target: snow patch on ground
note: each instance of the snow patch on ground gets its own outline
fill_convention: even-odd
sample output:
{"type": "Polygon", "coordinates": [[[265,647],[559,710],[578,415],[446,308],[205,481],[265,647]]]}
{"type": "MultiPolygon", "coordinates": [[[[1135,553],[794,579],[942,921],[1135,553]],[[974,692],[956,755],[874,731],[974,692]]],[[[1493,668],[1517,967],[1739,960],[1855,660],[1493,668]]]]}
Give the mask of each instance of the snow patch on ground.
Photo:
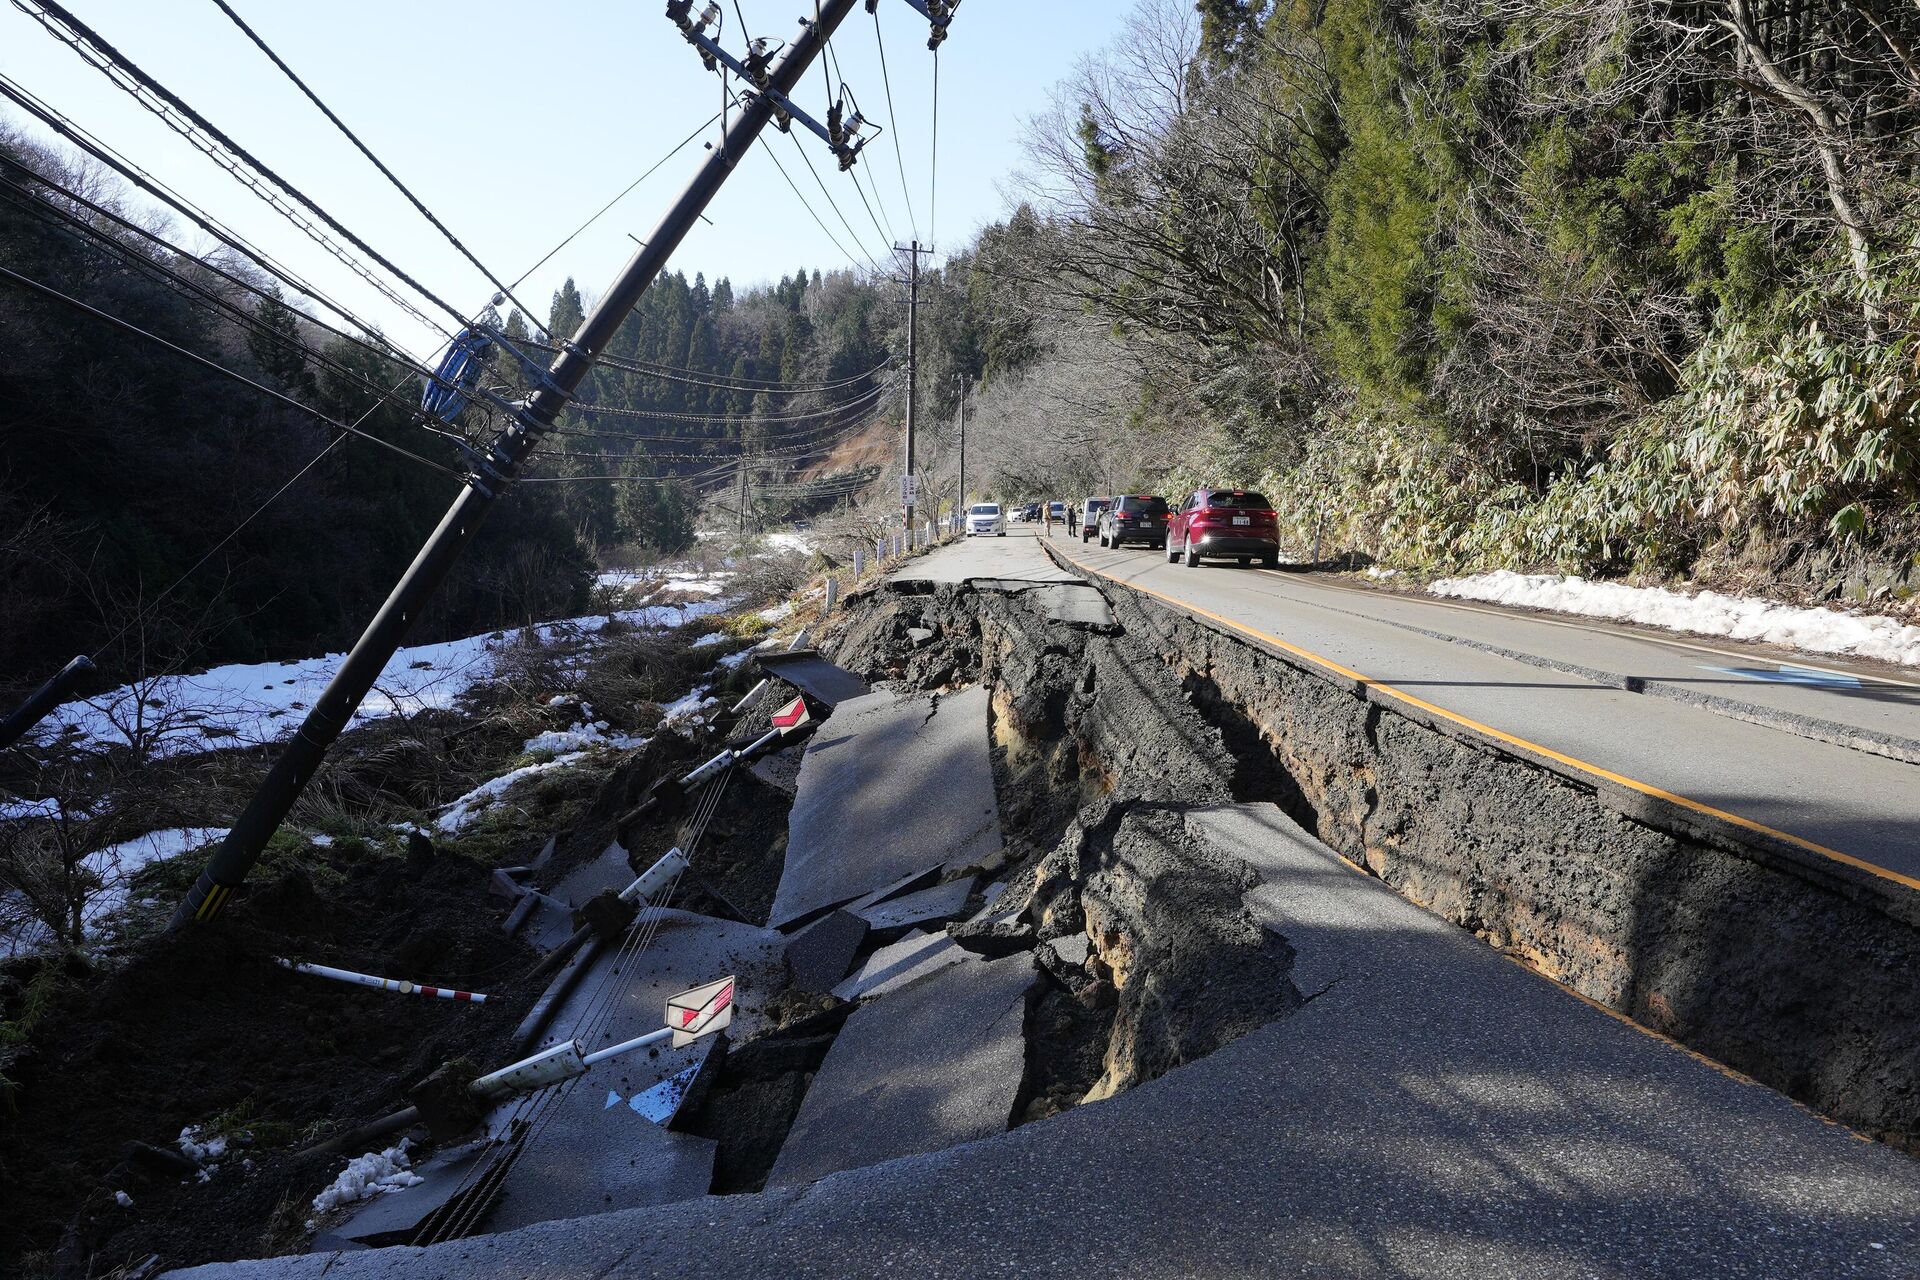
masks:
{"type": "MultiPolygon", "coordinates": [[[[34,736],[43,746],[65,741],[71,746],[95,749],[141,743],[152,756],[178,756],[271,743],[290,735],[331,679],[345,655],[334,654],[288,662],[230,665],[191,675],[166,676],[63,705],[52,712],[34,736]]],[[[352,725],[451,706],[493,673],[496,655],[520,642],[523,632],[501,631],[398,650],[354,716],[352,725]]],[[[612,620],[629,629],[673,629],[697,618],[726,610],[734,602],[719,597],[680,605],[659,605],[549,622],[531,629],[531,636],[544,646],[564,641],[593,644],[612,620]]]]}
{"type": "Polygon", "coordinates": [[[693,641],[690,647],[695,648],[704,648],[720,645],[728,642],[733,637],[722,631],[716,631],[699,637],[693,641]]]}
{"type": "Polygon", "coordinates": [[[815,544],[806,536],[797,532],[785,531],[766,534],[764,539],[770,547],[778,550],[795,552],[804,555],[812,555],[815,550],[815,544]]]}
{"type": "Polygon", "coordinates": [[[1732,596],[1710,591],[1692,593],[1551,575],[1525,575],[1503,570],[1468,577],[1435,581],[1429,589],[1439,595],[1626,621],[1698,634],[1763,642],[1816,653],[1852,655],[1920,667],[1920,629],[1885,617],[1851,614],[1829,609],[1794,606],[1757,598],[1732,596]]]}
{"type": "Polygon", "coordinates": [[[599,747],[621,750],[634,749],[645,745],[647,739],[609,731],[609,723],[603,720],[579,722],[564,730],[549,730],[525,741],[523,751],[532,754],[549,754],[576,753],[599,747]]]}
{"type": "Polygon", "coordinates": [[[797,605],[792,601],[785,601],[778,604],[758,611],[758,617],[769,623],[777,623],[791,616],[796,611],[797,605]]]}
{"type": "Polygon", "coordinates": [[[456,833],[475,820],[502,795],[520,781],[569,766],[586,757],[586,751],[575,751],[555,757],[551,760],[517,768],[481,784],[450,803],[435,820],[434,826],[443,833],[456,833]]]}
{"type": "Polygon", "coordinates": [[[57,799],[50,797],[37,800],[0,799],[0,820],[52,819],[59,816],[60,806],[57,799]]]}
{"type": "Polygon", "coordinates": [[[313,1198],[312,1207],[315,1214],[324,1214],[340,1207],[379,1195],[399,1191],[422,1182],[422,1178],[412,1172],[407,1151],[409,1140],[404,1139],[395,1146],[354,1158],[330,1185],[313,1198]]]}
{"type": "Polygon", "coordinates": [[[198,1165],[204,1165],[225,1155],[228,1144],[227,1137],[218,1135],[203,1139],[203,1129],[199,1126],[189,1126],[182,1129],[177,1140],[179,1150],[198,1165]]]}
{"type": "Polygon", "coordinates": [[[710,696],[710,686],[702,685],[676,701],[664,707],[660,728],[665,729],[684,721],[690,724],[701,724],[705,722],[705,712],[719,703],[720,699],[710,696]]]}
{"type": "MultiPolygon", "coordinates": [[[[150,863],[203,847],[226,836],[226,828],[173,828],[156,831],[97,851],[84,857],[80,867],[98,880],[100,886],[82,908],[82,926],[89,935],[95,933],[103,922],[126,908],[134,875],[150,863]]],[[[0,933],[0,953],[10,957],[28,954],[49,944],[53,939],[50,930],[40,921],[32,921],[0,933]]],[[[10,920],[22,917],[23,900],[17,892],[7,892],[0,915],[10,920]]]]}

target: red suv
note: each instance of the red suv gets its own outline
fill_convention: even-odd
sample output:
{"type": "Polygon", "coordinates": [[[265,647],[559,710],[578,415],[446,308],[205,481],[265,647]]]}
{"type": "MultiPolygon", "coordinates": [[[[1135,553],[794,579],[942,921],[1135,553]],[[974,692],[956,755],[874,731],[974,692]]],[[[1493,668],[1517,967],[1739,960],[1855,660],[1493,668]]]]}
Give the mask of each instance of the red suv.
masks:
{"type": "Polygon", "coordinates": [[[1279,557],[1277,515],[1266,498],[1255,492],[1233,489],[1198,489],[1169,519],[1166,547],[1169,563],[1183,558],[1189,567],[1197,566],[1203,558],[1235,558],[1242,567],[1257,557],[1264,568],[1277,568],[1279,557]]]}

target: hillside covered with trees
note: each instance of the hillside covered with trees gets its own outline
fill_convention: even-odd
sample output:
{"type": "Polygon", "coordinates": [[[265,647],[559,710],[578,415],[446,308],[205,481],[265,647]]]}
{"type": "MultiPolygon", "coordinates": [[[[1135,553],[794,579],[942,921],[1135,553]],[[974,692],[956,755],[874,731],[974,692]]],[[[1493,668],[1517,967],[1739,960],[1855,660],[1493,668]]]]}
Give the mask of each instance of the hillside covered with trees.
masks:
{"type": "Polygon", "coordinates": [[[1779,575],[1821,592],[1882,596],[1914,586],[1920,439],[1916,386],[1915,128],[1920,122],[1920,8],[1893,0],[1718,0],[1620,5],[1444,0],[1144,0],[1119,44],[1078,68],[1031,131],[1023,208],[980,240],[971,293],[988,298],[1000,363],[1025,364],[982,395],[980,420],[1013,489],[1065,472],[1087,490],[1229,479],[1274,493],[1298,533],[1415,568],[1550,567],[1577,571],[1779,575]]]}
{"type": "MultiPolygon", "coordinates": [[[[0,279],[0,614],[0,691],[25,692],[80,652],[95,655],[108,679],[219,662],[303,656],[350,643],[445,509],[458,481],[461,453],[416,413],[423,378],[374,332],[321,326],[315,309],[234,252],[197,256],[178,247],[187,235],[110,175],[12,135],[0,135],[0,265],[66,298],[0,279]]],[[[896,285],[803,270],[769,288],[745,290],[669,272],[648,292],[525,481],[497,509],[413,636],[431,641],[580,611],[596,556],[684,550],[703,500],[730,489],[744,451],[753,483],[786,480],[852,431],[901,413],[899,382],[887,365],[905,341],[896,285]]],[[[510,311],[501,328],[530,360],[550,359],[550,333],[571,334],[586,304],[570,280],[536,327],[510,311]]],[[[523,394],[529,374],[515,355],[497,349],[483,384],[501,401],[523,394]]],[[[483,402],[460,423],[470,440],[485,440],[502,418],[483,402]]]]}

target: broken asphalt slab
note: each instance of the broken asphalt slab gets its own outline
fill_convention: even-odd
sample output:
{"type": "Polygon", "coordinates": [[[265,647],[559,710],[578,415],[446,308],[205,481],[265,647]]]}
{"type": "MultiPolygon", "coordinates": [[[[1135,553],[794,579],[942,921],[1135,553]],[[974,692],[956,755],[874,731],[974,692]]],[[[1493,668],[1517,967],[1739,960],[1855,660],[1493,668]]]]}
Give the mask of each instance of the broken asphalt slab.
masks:
{"type": "Polygon", "coordinates": [[[861,908],[856,914],[873,929],[879,931],[940,922],[959,917],[971,895],[975,877],[965,877],[861,908]]]}
{"type": "Polygon", "coordinates": [[[856,1000],[885,993],[949,966],[974,962],[978,957],[957,945],[945,934],[915,930],[899,940],[875,951],[858,971],[833,988],[832,995],[843,1000],[856,1000]]]}
{"type": "Polygon", "coordinates": [[[787,857],[769,922],[776,928],[867,894],[879,886],[933,865],[963,866],[983,860],[1003,847],[990,758],[987,691],[977,686],[956,694],[908,697],[881,691],[842,704],[806,749],[790,819],[787,857]]]}
{"type": "Polygon", "coordinates": [[[468,1280],[476,1274],[631,1280],[712,1275],[712,1258],[689,1241],[725,1240],[729,1280],[780,1280],[829,1270],[852,1280],[1056,1273],[1171,1280],[1196,1274],[1429,1277],[1462,1280],[1876,1278],[1912,1276],[1920,1255],[1920,1161],[1857,1136],[1564,993],[1340,860],[1266,804],[1205,810],[1192,819],[1221,852],[1245,859],[1261,878],[1247,903],[1294,947],[1307,1005],[1200,1060],[1115,1097],[966,1146],[836,1174],[809,1186],[638,1210],[435,1247],[207,1266],[179,1274],[198,1280],[468,1280]]]}
{"type": "Polygon", "coordinates": [[[1031,956],[1018,956],[950,968],[864,1005],[851,1015],[813,1080],[768,1180],[772,1187],[812,1181],[831,1173],[914,1153],[938,1150],[1005,1131],[1025,1073],[1025,998],[1036,977],[1031,956]]]}
{"type": "Polygon", "coordinates": [[[815,649],[798,651],[758,653],[754,657],[764,672],[799,689],[831,707],[862,697],[871,692],[869,686],[857,676],[823,657],[815,649]]]}

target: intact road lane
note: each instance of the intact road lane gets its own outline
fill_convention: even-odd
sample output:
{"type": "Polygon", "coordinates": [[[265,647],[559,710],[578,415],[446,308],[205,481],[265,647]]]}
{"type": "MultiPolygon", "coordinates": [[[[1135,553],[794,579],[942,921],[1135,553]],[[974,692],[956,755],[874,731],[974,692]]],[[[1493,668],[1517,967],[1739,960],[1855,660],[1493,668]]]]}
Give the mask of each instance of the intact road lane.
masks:
{"type": "Polygon", "coordinates": [[[1822,662],[1680,637],[1657,637],[1621,628],[1336,585],[1319,576],[1212,565],[1188,568],[1149,548],[1112,551],[1056,535],[1049,547],[1092,577],[1129,586],[1258,642],[1292,650],[1297,657],[1386,688],[1377,690],[1556,756],[1576,770],[1761,828],[1819,857],[1828,857],[1920,891],[1920,766],[1896,757],[1920,742],[1920,682],[1822,662]],[[1738,673],[1777,671],[1784,661],[1832,679],[1783,684],[1738,673]],[[1620,687],[1629,680],[1654,687],[1655,696],[1620,687]],[[1838,744],[1851,731],[1861,746],[1838,744]]]}

